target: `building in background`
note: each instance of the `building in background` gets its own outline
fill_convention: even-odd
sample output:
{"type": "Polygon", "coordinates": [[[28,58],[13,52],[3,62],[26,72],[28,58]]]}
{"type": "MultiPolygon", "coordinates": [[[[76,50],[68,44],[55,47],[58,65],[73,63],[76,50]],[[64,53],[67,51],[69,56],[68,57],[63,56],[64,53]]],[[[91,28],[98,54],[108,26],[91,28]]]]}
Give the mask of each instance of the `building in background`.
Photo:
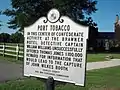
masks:
{"type": "Polygon", "coordinates": [[[97,38],[97,43],[96,41],[97,47],[98,48],[105,50],[108,50],[113,47],[115,46],[115,32],[99,32],[97,38]]]}
{"type": "Polygon", "coordinates": [[[99,50],[102,51],[114,50],[113,49],[114,47],[114,49],[118,47],[119,49],[120,47],[120,22],[119,17],[120,16],[116,15],[116,19],[114,25],[114,32],[98,32],[98,33],[96,38],[97,39],[92,40],[91,38],[90,43],[93,42],[93,41],[96,43],[97,44],[91,44],[93,45],[89,48],[93,47],[91,48],[99,50]],[[97,41],[95,41],[93,40],[96,40],[97,41]]]}
{"type": "Polygon", "coordinates": [[[120,43],[120,22],[119,17],[120,16],[116,15],[116,20],[114,24],[115,36],[116,41],[119,43],[120,43]]]}

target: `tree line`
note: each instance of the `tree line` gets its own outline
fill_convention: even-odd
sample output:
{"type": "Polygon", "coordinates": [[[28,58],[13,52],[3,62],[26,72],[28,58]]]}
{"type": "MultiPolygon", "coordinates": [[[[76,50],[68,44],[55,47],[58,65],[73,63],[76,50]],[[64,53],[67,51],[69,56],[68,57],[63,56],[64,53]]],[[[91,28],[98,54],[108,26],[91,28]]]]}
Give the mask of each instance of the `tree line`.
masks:
{"type": "MultiPolygon", "coordinates": [[[[69,17],[74,21],[79,24],[86,25],[84,26],[89,26],[89,37],[88,46],[95,46],[95,42],[98,31],[97,25],[93,20],[91,17],[91,15],[97,11],[97,10],[96,6],[97,2],[96,0],[11,0],[11,7],[13,8],[9,8],[1,11],[1,14],[5,15],[9,17],[11,17],[10,18],[7,23],[8,24],[8,28],[17,29],[19,31],[25,32],[24,31],[24,27],[30,26],[31,25],[37,21],[40,17],[45,16],[46,16],[49,10],[53,8],[54,8],[58,9],[62,17],[62,15],[64,15],[69,17]]],[[[17,37],[16,36],[14,35],[8,35],[9,38],[10,36],[10,40],[5,40],[3,41],[15,42],[19,42],[19,41],[19,39],[15,38],[13,37],[17,37]],[[11,38],[13,38],[15,39],[12,40],[11,38]]],[[[20,37],[22,36],[17,35],[20,37]]],[[[20,42],[23,42],[21,41],[20,42]]]]}
{"type": "Polygon", "coordinates": [[[11,35],[7,33],[0,33],[0,43],[23,43],[24,41],[24,37],[22,33],[17,32],[12,34],[11,35]]]}

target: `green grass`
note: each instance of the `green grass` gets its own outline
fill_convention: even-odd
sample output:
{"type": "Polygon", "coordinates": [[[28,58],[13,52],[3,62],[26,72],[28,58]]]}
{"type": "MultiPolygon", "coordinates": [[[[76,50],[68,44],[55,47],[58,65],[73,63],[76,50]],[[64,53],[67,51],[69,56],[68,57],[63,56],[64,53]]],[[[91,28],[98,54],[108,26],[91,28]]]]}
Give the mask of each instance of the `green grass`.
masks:
{"type": "Polygon", "coordinates": [[[120,59],[120,53],[118,54],[110,54],[113,55],[114,58],[116,58],[120,59]]]}
{"type": "Polygon", "coordinates": [[[19,60],[16,60],[16,57],[5,55],[5,57],[3,57],[0,53],[0,61],[8,62],[13,63],[19,64],[23,64],[23,58],[19,58],[19,60]]]}
{"type": "Polygon", "coordinates": [[[114,57],[112,58],[119,59],[120,59],[120,52],[119,54],[115,53],[116,54],[112,53],[114,54],[110,53],[112,54],[108,53],[100,53],[96,54],[87,54],[87,62],[93,62],[102,61],[106,61],[105,57],[109,55],[112,55],[114,57]]]}
{"type": "Polygon", "coordinates": [[[119,89],[117,90],[120,90],[120,66],[116,66],[116,67],[109,68],[96,70],[88,71],[86,75],[87,79],[86,78],[86,83],[85,87],[81,87],[70,84],[67,84],[64,86],[61,85],[60,89],[58,90],[103,90],[104,87],[104,90],[111,90],[109,89],[116,90],[118,87],[119,89]],[[106,88],[108,89],[105,89],[106,88]]]}
{"type": "MultiPolygon", "coordinates": [[[[116,66],[116,67],[109,68],[96,70],[90,71],[87,72],[86,77],[86,82],[85,87],[75,86],[74,84],[64,83],[57,83],[56,88],[55,86],[55,90],[120,90],[120,66],[116,66]]],[[[45,80],[39,79],[39,80],[31,78],[27,78],[27,79],[13,81],[9,81],[5,83],[0,84],[0,90],[45,90],[45,80]]]]}

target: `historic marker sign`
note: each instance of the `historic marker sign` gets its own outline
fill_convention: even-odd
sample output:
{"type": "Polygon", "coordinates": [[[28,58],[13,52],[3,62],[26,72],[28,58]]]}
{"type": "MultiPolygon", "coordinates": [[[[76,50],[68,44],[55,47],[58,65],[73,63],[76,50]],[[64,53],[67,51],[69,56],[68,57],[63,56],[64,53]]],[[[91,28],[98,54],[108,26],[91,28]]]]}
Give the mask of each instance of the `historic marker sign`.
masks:
{"type": "Polygon", "coordinates": [[[25,28],[24,33],[25,40],[24,53],[24,75],[27,76],[32,76],[44,78],[49,78],[47,77],[52,76],[55,80],[67,82],[74,83],[77,85],[85,86],[84,85],[85,74],[86,50],[86,43],[88,36],[88,27],[81,26],[72,21],[71,19],[65,16],[60,17],[60,16],[59,12],[55,9],[53,9],[48,13],[47,18],[45,17],[40,18],[37,22],[32,25],[32,26],[25,28]]]}

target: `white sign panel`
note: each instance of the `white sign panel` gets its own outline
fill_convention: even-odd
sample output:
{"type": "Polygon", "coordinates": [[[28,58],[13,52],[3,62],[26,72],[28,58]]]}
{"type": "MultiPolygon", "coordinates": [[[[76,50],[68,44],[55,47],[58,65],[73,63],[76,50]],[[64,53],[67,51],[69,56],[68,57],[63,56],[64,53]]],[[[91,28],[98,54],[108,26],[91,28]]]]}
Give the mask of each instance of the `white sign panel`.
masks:
{"type": "Polygon", "coordinates": [[[38,21],[31,26],[24,29],[25,44],[24,49],[24,75],[27,76],[32,76],[44,78],[48,78],[50,76],[54,78],[55,80],[67,82],[74,83],[77,85],[85,86],[84,85],[85,77],[86,57],[86,41],[88,38],[88,27],[81,26],[72,21],[71,19],[65,16],[60,17],[60,16],[59,12],[55,9],[53,9],[48,13],[47,18],[45,17],[40,18],[38,21]]]}

